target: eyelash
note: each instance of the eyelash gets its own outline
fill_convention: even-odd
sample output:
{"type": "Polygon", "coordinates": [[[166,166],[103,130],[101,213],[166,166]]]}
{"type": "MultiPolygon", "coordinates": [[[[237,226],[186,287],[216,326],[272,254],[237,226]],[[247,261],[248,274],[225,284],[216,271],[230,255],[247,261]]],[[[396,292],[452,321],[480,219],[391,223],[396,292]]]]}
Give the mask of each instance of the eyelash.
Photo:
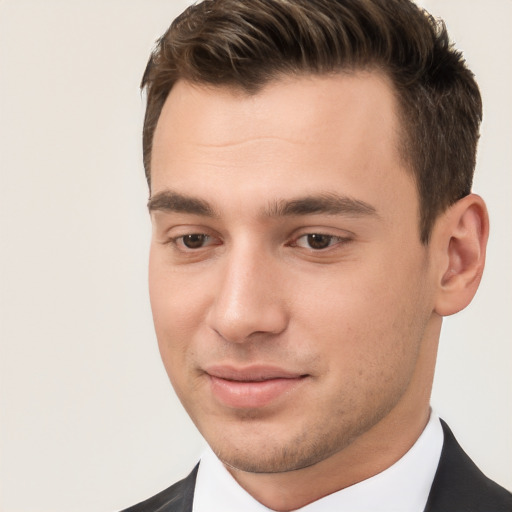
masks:
{"type": "MultiPolygon", "coordinates": [[[[206,240],[211,240],[215,238],[205,233],[201,233],[189,233],[175,237],[170,238],[165,244],[171,244],[175,246],[179,250],[186,252],[194,252],[209,246],[202,245],[199,247],[194,248],[188,247],[184,244],[184,239],[188,237],[205,237],[206,240]]],[[[219,244],[213,244],[216,245],[221,245],[219,244]]]]}
{"type": "MultiPolygon", "coordinates": [[[[297,247],[316,253],[327,251],[333,247],[349,243],[352,238],[338,236],[319,232],[308,232],[310,233],[305,233],[295,238],[290,242],[285,244],[290,247],[297,247]],[[327,245],[324,247],[312,247],[311,245],[316,238],[321,245],[322,239],[326,239],[327,245]],[[303,246],[298,242],[302,239],[308,239],[307,243],[308,247],[303,246]]],[[[204,237],[203,241],[214,241],[216,238],[208,234],[196,232],[198,233],[189,233],[168,239],[164,244],[172,244],[179,250],[183,252],[194,253],[211,246],[219,245],[222,243],[212,243],[205,245],[204,243],[197,247],[188,247],[184,241],[188,237],[204,237]]]]}
{"type": "Polygon", "coordinates": [[[351,240],[350,238],[333,235],[319,232],[312,232],[303,234],[296,238],[289,245],[293,247],[300,247],[307,250],[317,253],[318,252],[326,251],[333,247],[347,243],[351,240]],[[321,239],[324,238],[328,239],[328,245],[325,247],[312,247],[311,245],[314,239],[310,240],[311,237],[318,237],[317,242],[321,242],[321,239]],[[302,239],[308,239],[308,243],[309,247],[302,247],[298,242],[302,239]]]}

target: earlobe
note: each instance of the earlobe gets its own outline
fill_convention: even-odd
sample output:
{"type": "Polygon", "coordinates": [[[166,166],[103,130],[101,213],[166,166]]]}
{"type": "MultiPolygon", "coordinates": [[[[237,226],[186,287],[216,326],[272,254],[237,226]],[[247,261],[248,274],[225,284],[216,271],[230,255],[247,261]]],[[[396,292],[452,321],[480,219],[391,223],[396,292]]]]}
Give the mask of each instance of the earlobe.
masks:
{"type": "Polygon", "coordinates": [[[440,225],[435,235],[438,239],[435,244],[441,252],[438,289],[435,311],[442,316],[451,315],[465,308],[471,301],[475,294],[480,282],[484,267],[487,241],[489,230],[489,220],[486,206],[482,198],[475,194],[471,194],[456,202],[439,220],[440,225]]]}

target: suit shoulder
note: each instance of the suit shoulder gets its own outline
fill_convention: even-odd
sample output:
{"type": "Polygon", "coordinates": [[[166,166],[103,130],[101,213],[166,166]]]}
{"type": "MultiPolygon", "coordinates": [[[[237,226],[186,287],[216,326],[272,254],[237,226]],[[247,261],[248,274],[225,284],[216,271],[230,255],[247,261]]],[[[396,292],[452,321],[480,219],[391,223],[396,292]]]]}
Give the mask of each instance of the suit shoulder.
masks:
{"type": "Polygon", "coordinates": [[[512,494],[507,490],[488,478],[475,464],[459,445],[449,427],[442,421],[444,436],[444,443],[438,468],[434,480],[425,512],[433,512],[449,510],[471,512],[512,512],[512,494]]]}
{"type": "Polygon", "coordinates": [[[192,471],[185,479],[179,481],[150,498],[142,502],[125,509],[120,512],[191,512],[196,478],[197,475],[198,465],[192,471]]]}

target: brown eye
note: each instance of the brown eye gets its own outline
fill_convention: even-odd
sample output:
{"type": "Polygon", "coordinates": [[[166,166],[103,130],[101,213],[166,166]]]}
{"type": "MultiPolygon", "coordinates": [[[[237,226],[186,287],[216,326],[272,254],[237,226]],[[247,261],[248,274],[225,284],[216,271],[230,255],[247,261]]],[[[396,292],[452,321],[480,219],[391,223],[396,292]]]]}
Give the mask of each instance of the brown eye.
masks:
{"type": "Polygon", "coordinates": [[[350,242],[349,238],[326,234],[318,233],[307,233],[297,238],[291,245],[312,251],[320,251],[339,246],[340,248],[350,242]]]}
{"type": "Polygon", "coordinates": [[[208,240],[208,235],[202,234],[188,234],[190,235],[185,235],[181,238],[184,246],[189,249],[197,249],[203,247],[208,240]]]}
{"type": "Polygon", "coordinates": [[[329,235],[319,234],[306,234],[307,245],[312,249],[319,250],[324,249],[330,246],[332,242],[335,237],[329,235]]]}

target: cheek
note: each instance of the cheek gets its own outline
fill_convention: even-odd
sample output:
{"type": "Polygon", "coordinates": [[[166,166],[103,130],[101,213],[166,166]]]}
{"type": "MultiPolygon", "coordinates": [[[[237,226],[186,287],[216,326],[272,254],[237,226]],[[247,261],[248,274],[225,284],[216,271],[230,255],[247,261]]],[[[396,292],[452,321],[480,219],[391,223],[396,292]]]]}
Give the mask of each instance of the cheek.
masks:
{"type": "Polygon", "coordinates": [[[188,395],[191,385],[190,358],[192,331],[197,324],[191,293],[184,293],[174,277],[168,275],[157,267],[150,264],[149,281],[150,298],[154,324],[160,355],[168,377],[178,397],[182,400],[188,395]]]}
{"type": "Polygon", "coordinates": [[[343,418],[350,423],[358,424],[366,419],[381,415],[394,406],[407,390],[414,374],[418,359],[421,336],[421,329],[409,321],[410,317],[391,314],[383,309],[376,308],[369,312],[364,300],[363,306],[357,307],[355,299],[342,304],[339,309],[324,308],[323,313],[323,333],[313,332],[309,338],[320,352],[325,368],[323,384],[324,407],[328,407],[332,414],[343,418]]]}
{"type": "Polygon", "coordinates": [[[354,268],[349,272],[333,273],[328,280],[307,281],[305,288],[311,291],[295,304],[297,311],[303,312],[295,316],[298,331],[310,332],[307,337],[311,350],[322,350],[328,358],[329,367],[339,375],[344,373],[344,380],[357,379],[382,379],[389,380],[411,372],[415,362],[429,313],[422,290],[421,271],[417,268],[404,271],[394,265],[378,262],[372,269],[366,268],[367,272],[357,272],[354,268]]]}
{"type": "Polygon", "coordinates": [[[158,247],[152,247],[150,252],[149,265],[149,293],[154,321],[157,334],[162,333],[172,334],[174,338],[179,338],[186,333],[191,326],[196,325],[200,311],[207,298],[208,286],[205,279],[199,279],[179,268],[173,268],[167,260],[166,251],[158,247]]]}
{"type": "Polygon", "coordinates": [[[174,384],[177,377],[181,371],[185,369],[186,357],[193,331],[199,324],[199,315],[198,311],[200,296],[191,284],[181,277],[178,273],[170,271],[162,256],[152,251],[150,255],[149,270],[149,292],[154,325],[161,357],[168,374],[174,384]]]}

